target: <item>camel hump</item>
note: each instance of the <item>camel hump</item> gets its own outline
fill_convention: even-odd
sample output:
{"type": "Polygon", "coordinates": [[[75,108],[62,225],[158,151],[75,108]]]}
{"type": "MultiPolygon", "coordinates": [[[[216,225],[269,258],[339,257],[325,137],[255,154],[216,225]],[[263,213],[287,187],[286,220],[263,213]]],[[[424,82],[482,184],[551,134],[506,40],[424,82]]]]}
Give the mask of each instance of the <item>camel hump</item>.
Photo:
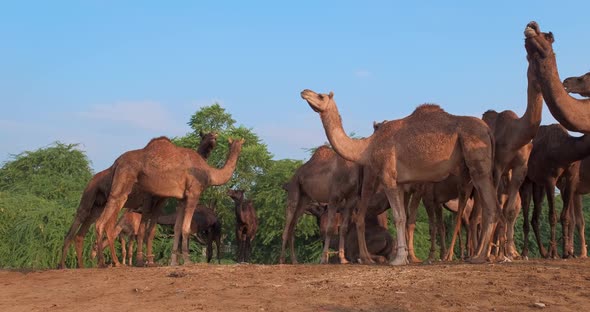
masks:
{"type": "Polygon", "coordinates": [[[538,132],[536,137],[539,138],[543,138],[551,141],[555,141],[569,136],[569,135],[566,129],[560,124],[551,124],[549,125],[543,125],[539,127],[538,132]]]}
{"type": "Polygon", "coordinates": [[[420,105],[416,108],[412,114],[412,115],[416,114],[429,113],[445,113],[445,112],[439,105],[430,103],[426,103],[421,105],[420,105]]]}
{"type": "Polygon", "coordinates": [[[333,150],[330,146],[326,145],[319,146],[313,154],[310,160],[316,158],[328,158],[333,156],[335,152],[333,150]]]}
{"type": "Polygon", "coordinates": [[[146,146],[148,146],[155,143],[162,142],[167,142],[171,143],[171,141],[168,137],[164,136],[159,136],[161,137],[154,138],[150,140],[146,146]]]}

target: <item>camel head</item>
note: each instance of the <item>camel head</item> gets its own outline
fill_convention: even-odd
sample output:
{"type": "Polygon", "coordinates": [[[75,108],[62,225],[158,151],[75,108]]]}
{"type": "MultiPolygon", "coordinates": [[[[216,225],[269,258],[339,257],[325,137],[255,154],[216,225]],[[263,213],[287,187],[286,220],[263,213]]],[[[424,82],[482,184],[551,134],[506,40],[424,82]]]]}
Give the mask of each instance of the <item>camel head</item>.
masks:
{"type": "Polygon", "coordinates": [[[228,189],[227,194],[227,195],[235,201],[242,201],[244,197],[244,190],[240,190],[228,189]]]}
{"type": "Polygon", "coordinates": [[[200,147],[202,147],[208,150],[213,150],[216,146],[218,134],[216,132],[212,132],[204,133],[201,131],[199,131],[199,135],[201,139],[200,147]]]}
{"type": "Polygon", "coordinates": [[[308,209],[307,208],[306,213],[310,214],[316,217],[316,218],[320,218],[327,210],[328,206],[328,204],[324,203],[314,202],[309,204],[308,209]]]}
{"type": "Polygon", "coordinates": [[[590,72],[578,77],[571,77],[567,78],[563,81],[563,85],[567,92],[572,93],[576,93],[585,97],[590,97],[590,72]]]}
{"type": "Polygon", "coordinates": [[[554,39],[552,32],[546,33],[541,32],[539,25],[535,21],[531,21],[533,22],[528,23],[526,27],[524,32],[525,36],[525,47],[527,51],[527,57],[539,58],[543,59],[549,56],[554,54],[552,46],[554,39]]]}
{"type": "Polygon", "coordinates": [[[321,113],[332,106],[334,106],[333,97],[334,95],[332,91],[328,94],[320,94],[308,89],[306,89],[301,92],[301,97],[308,102],[309,106],[316,112],[321,113]]]}
{"type": "Polygon", "coordinates": [[[246,140],[242,138],[242,139],[237,140],[230,138],[228,138],[228,141],[230,145],[230,152],[233,151],[240,153],[238,152],[240,152],[245,141],[246,140]]]}

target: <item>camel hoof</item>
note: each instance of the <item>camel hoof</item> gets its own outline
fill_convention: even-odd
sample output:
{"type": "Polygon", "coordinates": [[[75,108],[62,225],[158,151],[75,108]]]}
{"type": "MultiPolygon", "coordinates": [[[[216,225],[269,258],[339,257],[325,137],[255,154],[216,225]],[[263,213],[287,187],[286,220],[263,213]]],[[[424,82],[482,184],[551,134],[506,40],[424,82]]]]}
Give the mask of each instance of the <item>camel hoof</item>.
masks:
{"type": "Polygon", "coordinates": [[[340,259],[340,264],[350,264],[350,262],[348,260],[344,259],[340,259]]]}
{"type": "Polygon", "coordinates": [[[389,265],[394,266],[398,266],[405,265],[409,264],[407,257],[397,257],[397,258],[389,262],[389,265]]]}
{"type": "Polygon", "coordinates": [[[146,266],[149,267],[159,267],[159,265],[157,263],[153,262],[148,262],[146,266]]]}
{"type": "Polygon", "coordinates": [[[422,263],[422,260],[416,257],[410,257],[409,262],[410,263],[422,263]]]}

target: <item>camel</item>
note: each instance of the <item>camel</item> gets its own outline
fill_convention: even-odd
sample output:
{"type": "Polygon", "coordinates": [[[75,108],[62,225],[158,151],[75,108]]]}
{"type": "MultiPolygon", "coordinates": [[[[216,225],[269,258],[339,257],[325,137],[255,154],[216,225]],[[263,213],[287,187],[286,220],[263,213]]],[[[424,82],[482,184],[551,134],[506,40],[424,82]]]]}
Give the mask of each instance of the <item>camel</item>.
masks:
{"type": "Polygon", "coordinates": [[[236,228],[236,239],[238,243],[238,249],[237,262],[249,262],[252,246],[251,244],[255,237],[258,225],[258,220],[251,200],[246,200],[244,194],[244,190],[235,190],[229,189],[226,194],[235,202],[236,228]]]}
{"type": "Polygon", "coordinates": [[[525,46],[527,53],[527,57],[534,65],[535,73],[536,77],[540,84],[544,100],[551,113],[558,122],[568,130],[585,133],[590,133],[590,99],[577,99],[569,95],[559,77],[555,55],[553,48],[554,37],[551,32],[547,33],[542,33],[539,26],[535,21],[528,23],[524,31],[525,37],[525,46]]]}
{"type": "MultiPolygon", "coordinates": [[[[198,206],[194,213],[191,224],[191,234],[194,235],[199,243],[206,246],[206,255],[207,263],[210,263],[212,256],[212,244],[214,240],[217,248],[217,260],[219,265],[221,257],[220,247],[221,249],[221,223],[213,211],[213,210],[206,206],[202,205],[198,205],[198,206]]],[[[157,224],[164,225],[175,225],[175,221],[177,217],[176,213],[160,216],[157,218],[157,224]]],[[[155,231],[151,231],[148,240],[153,240],[155,235],[155,231]]]]}
{"type": "MultiPolygon", "coordinates": [[[[279,263],[285,264],[285,250],[288,242],[290,246],[290,257],[293,264],[297,264],[294,245],[294,236],[295,226],[312,201],[328,203],[328,222],[332,223],[336,212],[336,208],[340,207],[345,218],[350,215],[344,211],[351,211],[351,199],[357,193],[361,171],[359,166],[340,157],[329,146],[319,146],[308,161],[296,170],[292,178],[283,187],[288,193],[286,212],[286,222],[282,237],[282,243],[279,263]]],[[[348,224],[348,219],[342,228],[339,238],[339,258],[342,264],[347,262],[344,252],[345,234],[348,224]]],[[[331,236],[327,234],[320,263],[327,263],[331,236]]]]}
{"type": "MultiPolygon", "coordinates": [[[[58,268],[65,269],[65,260],[72,240],[75,240],[75,247],[77,259],[77,268],[84,268],[82,256],[83,250],[83,241],[91,225],[99,218],[103,211],[111,188],[113,173],[113,166],[96,174],[89,182],[82,195],[79,206],[71,226],[64,240],[60,262],[58,268]]],[[[200,132],[201,141],[197,152],[206,159],[216,144],[217,134],[213,132],[207,133],[200,132]]],[[[149,195],[134,187],[124,206],[132,210],[140,210],[149,195]]],[[[156,208],[151,209],[157,211],[164,201],[153,201],[156,208]]],[[[148,244],[148,255],[151,255],[151,245],[148,244]]],[[[115,265],[118,265],[118,259],[114,256],[115,265]]],[[[110,222],[116,222],[115,218],[110,222]]]]}
{"type": "Polygon", "coordinates": [[[585,223],[583,211],[582,199],[582,195],[590,193],[590,156],[571,164],[562,175],[558,181],[557,186],[560,190],[562,197],[565,201],[569,201],[569,216],[573,223],[567,228],[569,241],[567,245],[569,249],[564,251],[565,257],[575,257],[574,250],[574,227],[578,230],[581,248],[578,255],[581,258],[587,258],[587,249],[585,235],[585,223]]]}
{"type": "MultiPolygon", "coordinates": [[[[386,213],[385,212],[375,216],[371,215],[367,215],[366,222],[366,232],[367,246],[373,260],[378,263],[384,263],[392,258],[395,248],[395,242],[387,229],[388,222],[386,213]]],[[[327,204],[312,203],[307,211],[315,217],[320,230],[321,238],[328,234],[333,236],[332,244],[338,245],[338,228],[341,224],[342,219],[340,213],[336,213],[335,220],[331,223],[331,228],[327,228],[328,224],[327,219],[327,204]]],[[[358,249],[358,239],[355,230],[349,230],[346,234],[346,244],[345,253],[346,259],[350,262],[356,262],[359,254],[358,249]]]]}
{"type": "MultiPolygon", "coordinates": [[[[110,226],[107,221],[119,212],[124,205],[129,194],[135,185],[153,196],[161,198],[173,197],[180,200],[177,210],[177,218],[174,231],[173,253],[171,257],[171,265],[178,265],[177,253],[179,241],[182,234],[182,254],[185,265],[191,263],[188,252],[188,238],[190,234],[190,224],[201,194],[206,187],[222,185],[229,181],[236,167],[238,159],[244,140],[235,140],[229,139],[230,149],[225,165],[221,169],[210,167],[204,158],[195,151],[190,149],[175,146],[168,138],[160,137],[151,140],[144,148],[127,152],[120,156],[113,165],[114,170],[111,190],[103,213],[96,222],[97,240],[102,242],[103,234],[107,234],[109,245],[113,244],[110,226]]],[[[151,209],[152,205],[144,205],[143,213],[147,213],[145,208],[151,209]]],[[[103,262],[104,255],[99,253],[99,262],[103,262]]],[[[114,248],[111,247],[111,253],[114,254],[114,248]]]]}
{"type": "MultiPolygon", "coordinates": [[[[493,135],[485,123],[477,118],[471,117],[450,115],[436,105],[421,105],[412,114],[405,118],[386,122],[368,138],[360,139],[352,139],[346,135],[334,98],[334,94],[319,94],[310,90],[303,90],[301,95],[315,112],[319,113],[328,139],[336,152],[345,159],[359,164],[379,181],[385,192],[393,212],[397,233],[397,254],[391,265],[407,265],[408,250],[406,244],[406,213],[400,197],[404,195],[398,184],[418,182],[436,182],[442,180],[458,169],[465,167],[477,191],[475,200],[481,200],[483,212],[482,225],[482,234],[476,255],[470,260],[474,262],[483,262],[490,245],[490,241],[496,217],[501,216],[492,178],[493,154],[493,135]]],[[[364,235],[367,206],[361,203],[356,219],[360,258],[363,263],[371,263],[364,235]]],[[[364,178],[361,193],[361,201],[375,192],[375,182],[364,178]]]]}
{"type": "MultiPolygon", "coordinates": [[[[133,243],[137,240],[137,236],[141,221],[141,213],[132,211],[126,211],[118,221],[115,228],[113,228],[114,233],[113,236],[119,238],[121,243],[122,265],[132,265],[133,251],[133,243]],[[127,246],[125,236],[128,240],[128,244],[127,246]],[[127,262],[127,256],[129,257],[127,262]]],[[[97,245],[95,244],[91,253],[91,259],[94,259],[99,251],[97,249],[97,245]]],[[[108,245],[108,241],[104,240],[100,247],[100,253],[108,245]]]]}
{"type": "MultiPolygon", "coordinates": [[[[528,216],[528,206],[530,202],[530,196],[532,191],[534,208],[531,222],[537,241],[541,255],[545,257],[557,258],[556,236],[555,227],[557,220],[554,204],[554,193],[557,180],[572,163],[581,159],[590,154],[590,136],[572,137],[560,123],[546,126],[541,126],[533,142],[533,148],[528,161],[527,185],[523,186],[523,213],[527,222],[528,216]],[[539,220],[541,209],[541,203],[544,195],[547,196],[549,209],[551,233],[551,242],[548,254],[540,241],[539,220]]],[[[570,222],[568,205],[569,201],[568,194],[563,198],[564,204],[561,216],[561,221],[564,231],[564,251],[570,250],[566,243],[569,241],[567,228],[570,222]]],[[[525,226],[524,231],[525,248],[523,255],[528,254],[528,226],[525,226]]]]}
{"type": "Polygon", "coordinates": [[[590,72],[580,76],[569,77],[563,80],[563,85],[565,89],[568,93],[576,93],[582,96],[586,97],[590,97],[590,72]]]}

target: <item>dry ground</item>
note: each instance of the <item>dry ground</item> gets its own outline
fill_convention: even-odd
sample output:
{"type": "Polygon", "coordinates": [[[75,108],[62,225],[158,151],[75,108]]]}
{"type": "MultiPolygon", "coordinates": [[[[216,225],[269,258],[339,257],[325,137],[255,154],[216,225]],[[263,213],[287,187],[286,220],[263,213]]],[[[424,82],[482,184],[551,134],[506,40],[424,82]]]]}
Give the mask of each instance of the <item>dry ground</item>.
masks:
{"type": "Polygon", "coordinates": [[[590,260],[571,260],[543,260],[481,265],[457,264],[412,265],[401,267],[346,265],[213,265],[199,264],[183,267],[84,269],[54,270],[28,272],[0,271],[0,311],[166,311],[172,309],[176,311],[420,311],[521,311],[526,310],[571,311],[590,311],[590,260]],[[534,304],[545,304],[544,309],[534,304]]]}

